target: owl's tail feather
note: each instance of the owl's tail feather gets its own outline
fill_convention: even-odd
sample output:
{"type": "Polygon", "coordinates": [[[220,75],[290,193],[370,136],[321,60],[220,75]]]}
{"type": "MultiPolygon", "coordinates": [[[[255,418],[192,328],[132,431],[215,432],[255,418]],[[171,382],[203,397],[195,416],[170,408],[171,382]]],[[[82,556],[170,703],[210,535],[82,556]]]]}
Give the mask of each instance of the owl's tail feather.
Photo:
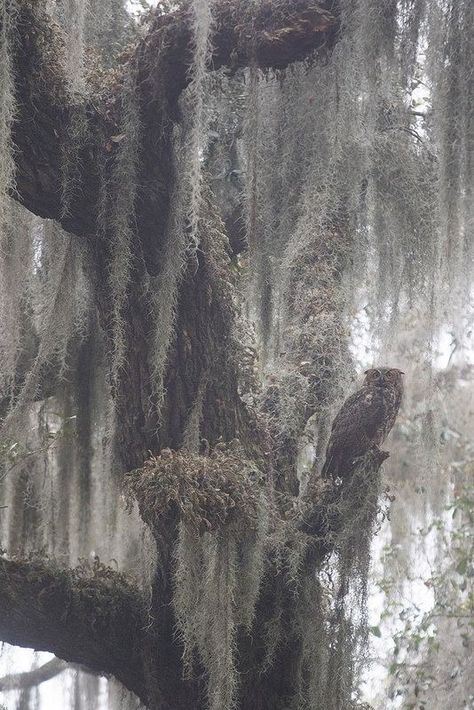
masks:
{"type": "Polygon", "coordinates": [[[344,452],[328,451],[326,455],[326,458],[321,471],[321,477],[324,479],[332,478],[333,480],[337,478],[345,479],[351,473],[354,468],[354,465],[351,459],[346,456],[344,452]]]}

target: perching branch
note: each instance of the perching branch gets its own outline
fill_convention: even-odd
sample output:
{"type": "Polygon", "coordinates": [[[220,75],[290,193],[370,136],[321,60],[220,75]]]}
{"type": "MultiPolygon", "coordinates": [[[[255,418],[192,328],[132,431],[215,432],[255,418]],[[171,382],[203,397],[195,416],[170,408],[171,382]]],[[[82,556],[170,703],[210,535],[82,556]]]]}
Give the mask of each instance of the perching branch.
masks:
{"type": "Polygon", "coordinates": [[[360,461],[347,480],[335,482],[322,479],[316,476],[309,484],[300,518],[298,522],[298,529],[307,534],[315,537],[320,543],[317,550],[320,555],[326,555],[332,551],[339,535],[353,524],[357,527],[365,515],[374,516],[378,509],[381,477],[380,470],[383,463],[389,456],[389,452],[373,447],[360,461]]]}
{"type": "Polygon", "coordinates": [[[98,674],[113,675],[146,704],[147,696],[143,658],[145,621],[140,593],[126,582],[122,576],[109,570],[88,576],[81,575],[74,571],[57,569],[39,562],[12,561],[2,557],[0,561],[0,640],[16,645],[54,653],[60,659],[85,666],[98,674]]]}

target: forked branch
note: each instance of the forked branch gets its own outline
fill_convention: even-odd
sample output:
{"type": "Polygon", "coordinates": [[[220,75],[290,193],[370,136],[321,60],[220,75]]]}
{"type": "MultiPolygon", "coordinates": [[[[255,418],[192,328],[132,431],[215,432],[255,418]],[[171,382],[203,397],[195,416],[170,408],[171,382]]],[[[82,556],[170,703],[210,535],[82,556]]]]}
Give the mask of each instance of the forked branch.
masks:
{"type": "MultiPolygon", "coordinates": [[[[64,49],[60,33],[47,14],[37,3],[26,0],[20,6],[14,68],[18,108],[13,136],[16,147],[17,183],[17,197],[31,211],[40,216],[59,220],[67,231],[80,235],[92,235],[96,230],[99,187],[98,157],[108,157],[104,150],[110,137],[116,130],[113,106],[120,103],[121,85],[117,82],[106,97],[92,101],[86,106],[75,106],[68,95],[61,60],[64,49]],[[80,149],[82,183],[67,214],[63,214],[61,204],[61,165],[62,145],[68,141],[68,129],[72,116],[83,111],[89,127],[89,133],[80,149]]],[[[225,65],[235,69],[253,62],[265,68],[283,68],[334,41],[337,27],[336,19],[323,5],[306,0],[282,0],[278,3],[263,2],[255,15],[245,5],[229,0],[221,0],[215,4],[215,22],[213,67],[225,65]]],[[[130,60],[139,77],[140,94],[139,101],[144,110],[150,109],[156,127],[161,113],[177,117],[177,101],[189,78],[189,67],[192,56],[192,25],[188,8],[163,16],[156,16],[146,37],[140,42],[130,60]]],[[[152,152],[152,161],[156,163],[154,136],[146,133],[154,130],[144,117],[143,153],[152,152]]],[[[145,195],[140,199],[140,209],[147,212],[150,198],[145,195]]],[[[152,190],[151,199],[156,199],[152,190]]]]}

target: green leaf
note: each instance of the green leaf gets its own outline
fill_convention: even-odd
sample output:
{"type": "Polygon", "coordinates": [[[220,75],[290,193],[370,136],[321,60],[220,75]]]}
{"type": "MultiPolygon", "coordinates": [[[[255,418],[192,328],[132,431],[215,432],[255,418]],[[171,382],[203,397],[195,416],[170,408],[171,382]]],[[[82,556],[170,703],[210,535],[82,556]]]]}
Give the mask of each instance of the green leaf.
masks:
{"type": "Polygon", "coordinates": [[[390,675],[394,675],[398,669],[398,664],[395,662],[394,662],[390,664],[388,671],[390,675]]]}
{"type": "Polygon", "coordinates": [[[379,626],[370,626],[369,628],[369,632],[373,635],[379,638],[382,636],[381,631],[379,626]]]}
{"type": "Polygon", "coordinates": [[[456,568],[456,572],[460,575],[465,575],[467,570],[467,566],[468,562],[466,557],[457,564],[456,568]]]}

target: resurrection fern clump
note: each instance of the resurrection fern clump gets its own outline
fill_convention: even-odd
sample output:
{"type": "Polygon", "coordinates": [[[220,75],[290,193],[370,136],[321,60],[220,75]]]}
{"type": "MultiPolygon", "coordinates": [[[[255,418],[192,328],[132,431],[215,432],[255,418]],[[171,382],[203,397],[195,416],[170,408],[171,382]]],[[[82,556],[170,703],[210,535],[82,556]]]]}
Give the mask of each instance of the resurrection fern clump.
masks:
{"type": "Polygon", "coordinates": [[[218,444],[215,450],[208,456],[182,451],[163,450],[159,456],[148,459],[142,468],[127,474],[126,489],[137,501],[147,524],[159,533],[159,528],[169,514],[175,514],[198,533],[215,530],[232,523],[246,529],[257,529],[262,490],[262,475],[254,463],[241,455],[238,441],[227,446],[218,444]]]}

